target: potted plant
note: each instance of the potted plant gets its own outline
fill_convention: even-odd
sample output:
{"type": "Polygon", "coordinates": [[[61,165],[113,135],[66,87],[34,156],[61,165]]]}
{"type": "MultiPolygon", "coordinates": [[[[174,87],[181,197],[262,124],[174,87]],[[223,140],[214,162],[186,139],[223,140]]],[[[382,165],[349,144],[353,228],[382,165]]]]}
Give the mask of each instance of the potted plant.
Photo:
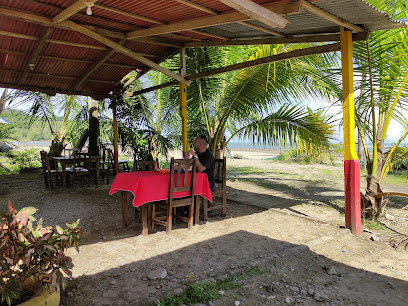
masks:
{"type": "MultiPolygon", "coordinates": [[[[55,225],[55,229],[49,226],[43,226],[42,218],[37,222],[33,215],[37,209],[32,207],[25,207],[18,212],[9,200],[8,205],[8,213],[0,212],[0,303],[5,303],[9,305],[21,303],[33,296],[36,300],[40,295],[45,293],[51,295],[51,302],[41,303],[51,306],[53,300],[55,305],[59,305],[59,288],[65,288],[67,280],[72,275],[71,270],[73,266],[71,258],[65,255],[64,251],[69,247],[74,246],[78,252],[79,238],[82,233],[78,227],[79,220],[71,224],[67,223],[67,230],[55,225]]],[[[38,305],[39,301],[31,304],[38,305]]]]}

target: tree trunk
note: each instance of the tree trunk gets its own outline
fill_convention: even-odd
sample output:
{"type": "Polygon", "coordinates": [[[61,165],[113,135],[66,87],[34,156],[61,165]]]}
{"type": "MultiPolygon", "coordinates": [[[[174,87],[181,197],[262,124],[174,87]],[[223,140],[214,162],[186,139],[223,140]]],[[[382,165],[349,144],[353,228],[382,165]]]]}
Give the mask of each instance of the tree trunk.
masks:
{"type": "Polygon", "coordinates": [[[65,142],[65,138],[60,139],[60,134],[59,132],[55,132],[54,134],[54,138],[52,141],[49,151],[48,156],[50,157],[57,156],[61,156],[64,149],[66,145],[64,144],[65,142]]]}
{"type": "Polygon", "coordinates": [[[377,141],[377,170],[375,176],[368,174],[366,178],[367,182],[365,195],[361,194],[361,207],[364,218],[369,219],[376,219],[383,215],[386,206],[388,202],[382,198],[376,198],[375,196],[380,193],[382,193],[382,189],[380,183],[381,172],[383,164],[383,157],[384,141],[377,141]]]}
{"type": "Polygon", "coordinates": [[[222,142],[217,145],[216,146],[214,142],[215,140],[213,137],[210,139],[209,148],[211,152],[215,152],[215,153],[214,156],[217,159],[221,159],[224,157],[226,150],[226,139],[224,135],[222,142]],[[215,151],[214,150],[214,145],[215,147],[215,151]]]}
{"type": "Polygon", "coordinates": [[[358,133],[358,157],[361,162],[362,160],[362,165],[363,169],[366,169],[366,156],[364,150],[363,142],[362,141],[361,135],[362,134],[358,133]]]}

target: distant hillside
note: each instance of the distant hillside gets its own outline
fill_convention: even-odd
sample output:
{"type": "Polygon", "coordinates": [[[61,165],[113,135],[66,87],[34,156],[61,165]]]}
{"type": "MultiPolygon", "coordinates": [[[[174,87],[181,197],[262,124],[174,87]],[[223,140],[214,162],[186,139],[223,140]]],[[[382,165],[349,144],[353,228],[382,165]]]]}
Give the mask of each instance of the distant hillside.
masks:
{"type": "Polygon", "coordinates": [[[8,120],[13,127],[12,132],[7,138],[19,141],[36,141],[51,140],[51,132],[48,126],[43,124],[38,121],[29,126],[29,119],[24,111],[12,109],[5,109],[1,114],[1,116],[8,120]]]}

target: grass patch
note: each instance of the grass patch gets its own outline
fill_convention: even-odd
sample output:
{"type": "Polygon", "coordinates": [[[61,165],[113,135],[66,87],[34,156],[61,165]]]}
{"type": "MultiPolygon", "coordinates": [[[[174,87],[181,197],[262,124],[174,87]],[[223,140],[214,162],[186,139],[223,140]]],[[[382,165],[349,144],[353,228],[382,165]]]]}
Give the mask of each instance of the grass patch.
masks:
{"type": "Polygon", "coordinates": [[[373,230],[384,230],[386,229],[381,223],[376,220],[368,220],[364,218],[362,218],[362,224],[368,228],[368,229],[373,230]]]}
{"type": "Polygon", "coordinates": [[[318,164],[335,165],[334,160],[331,154],[322,154],[318,156],[314,156],[305,154],[301,152],[299,152],[295,150],[289,150],[281,153],[274,161],[287,162],[287,163],[310,164],[318,164]]]}
{"type": "Polygon", "coordinates": [[[185,291],[179,294],[175,295],[169,295],[164,297],[152,304],[158,306],[178,306],[183,304],[188,305],[193,305],[199,303],[206,303],[210,301],[218,299],[220,296],[219,290],[230,290],[236,288],[242,287],[241,281],[242,277],[240,274],[239,276],[231,277],[222,280],[218,280],[216,283],[210,282],[206,282],[193,284],[189,285],[185,291]]]}
{"type": "Polygon", "coordinates": [[[400,185],[402,185],[406,186],[408,182],[407,170],[397,170],[393,172],[389,172],[385,178],[384,181],[385,184],[400,185]]]}
{"type": "Polygon", "coordinates": [[[268,271],[265,267],[261,266],[257,266],[250,268],[247,272],[248,275],[253,277],[254,276],[263,275],[267,273],[268,273],[268,271]]]}
{"type": "Polygon", "coordinates": [[[264,169],[252,167],[228,167],[229,172],[233,173],[248,174],[262,174],[267,172],[264,169]]]}

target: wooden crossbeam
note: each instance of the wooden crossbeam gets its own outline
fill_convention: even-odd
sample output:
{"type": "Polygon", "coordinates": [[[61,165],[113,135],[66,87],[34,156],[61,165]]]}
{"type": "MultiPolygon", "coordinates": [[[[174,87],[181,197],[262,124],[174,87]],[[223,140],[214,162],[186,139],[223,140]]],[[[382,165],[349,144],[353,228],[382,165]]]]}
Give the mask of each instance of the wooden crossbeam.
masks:
{"type": "MultiPolygon", "coordinates": [[[[49,88],[37,86],[29,86],[21,85],[6,83],[0,83],[0,87],[6,88],[19,89],[27,91],[36,92],[36,91],[48,94],[49,95],[53,96],[59,93],[61,94],[76,95],[82,95],[85,93],[81,92],[74,92],[67,90],[63,89],[49,88]]],[[[105,98],[109,97],[109,95],[102,95],[98,94],[88,93],[87,95],[92,97],[92,98],[101,100],[105,98]]]]}
{"type": "MultiPolygon", "coordinates": [[[[139,37],[172,33],[194,29],[230,23],[243,21],[252,19],[244,14],[240,12],[233,12],[224,14],[205,17],[175,23],[167,25],[158,26],[147,29],[134,31],[127,34],[127,38],[131,39],[139,37]]],[[[297,1],[294,2],[273,4],[264,7],[277,14],[292,14],[300,12],[300,3],[297,1]]]]}
{"type": "MultiPolygon", "coordinates": [[[[220,13],[206,7],[190,1],[188,0],[174,0],[180,3],[184,4],[196,9],[207,13],[211,15],[220,15],[220,13]]],[[[261,27],[257,26],[245,21],[241,21],[237,23],[239,23],[245,26],[247,26],[258,30],[266,33],[275,35],[280,37],[284,37],[285,36],[278,32],[274,31],[261,27]]]]}
{"type": "Polygon", "coordinates": [[[365,32],[366,30],[358,26],[344,20],[330,13],[323,10],[309,2],[305,0],[300,0],[301,6],[308,11],[317,15],[336,24],[357,32],[365,32]]]}
{"type": "Polygon", "coordinates": [[[29,57],[25,63],[21,77],[18,83],[18,85],[20,85],[25,82],[30,70],[34,69],[34,66],[37,59],[40,53],[43,49],[47,42],[47,39],[51,32],[52,32],[53,28],[46,28],[46,29],[43,34],[40,38],[35,49],[32,51],[29,57]]]}
{"type": "MultiPolygon", "coordinates": [[[[340,51],[341,47],[340,43],[335,43],[333,44],[325,45],[301,49],[279,54],[266,57],[254,60],[231,65],[202,72],[193,74],[186,77],[187,80],[193,80],[216,75],[224,73],[242,69],[256,66],[279,61],[296,58],[320,54],[324,53],[340,51]]],[[[136,95],[171,86],[175,85],[174,81],[169,82],[158,85],[137,91],[135,91],[133,95],[136,95]]]]}
{"type": "MultiPolygon", "coordinates": [[[[224,41],[213,41],[203,42],[205,41],[199,43],[195,42],[189,42],[185,43],[185,47],[208,47],[229,46],[250,45],[273,44],[281,44],[304,43],[323,42],[327,42],[340,41],[340,34],[329,34],[327,35],[316,35],[293,37],[288,37],[278,38],[274,37],[248,40],[239,39],[224,41]]],[[[358,33],[353,33],[353,41],[366,41],[370,33],[366,32],[362,32],[358,33]]]]}
{"type": "MultiPolygon", "coordinates": [[[[107,50],[109,49],[103,46],[98,46],[86,44],[77,43],[58,40],[50,39],[46,39],[46,43],[52,43],[65,45],[84,48],[90,49],[101,50],[107,50]]],[[[36,36],[33,36],[16,33],[4,31],[0,31],[0,35],[8,36],[11,37],[15,37],[30,40],[39,40],[40,38],[36,36]]],[[[156,57],[155,55],[151,54],[136,52],[134,53],[141,56],[150,57],[156,57]]]]}
{"type": "Polygon", "coordinates": [[[145,58],[126,48],[103,36],[92,31],[73,22],[69,21],[63,21],[64,24],[74,30],[90,37],[110,47],[118,52],[122,53],[130,57],[135,59],[140,62],[179,81],[188,85],[189,82],[183,78],[150,60],[145,58]]]}
{"type": "Polygon", "coordinates": [[[281,28],[285,27],[288,22],[288,20],[280,15],[254,2],[250,0],[217,0],[240,12],[271,27],[276,28],[281,28]]]}
{"type": "Polygon", "coordinates": [[[91,6],[92,5],[99,0],[85,0],[87,1],[81,0],[79,0],[61,12],[56,16],[52,19],[54,24],[55,23],[59,23],[69,18],[74,15],[88,6],[88,2],[91,6]]]}
{"type": "MultiPolygon", "coordinates": [[[[85,71],[77,80],[71,87],[70,90],[74,91],[78,90],[81,85],[85,82],[88,77],[100,67],[102,66],[104,62],[110,58],[115,52],[114,48],[109,50],[105,51],[100,57],[85,69],[85,71]]],[[[117,44],[121,46],[126,42],[126,40],[122,40],[117,44]]]]}

